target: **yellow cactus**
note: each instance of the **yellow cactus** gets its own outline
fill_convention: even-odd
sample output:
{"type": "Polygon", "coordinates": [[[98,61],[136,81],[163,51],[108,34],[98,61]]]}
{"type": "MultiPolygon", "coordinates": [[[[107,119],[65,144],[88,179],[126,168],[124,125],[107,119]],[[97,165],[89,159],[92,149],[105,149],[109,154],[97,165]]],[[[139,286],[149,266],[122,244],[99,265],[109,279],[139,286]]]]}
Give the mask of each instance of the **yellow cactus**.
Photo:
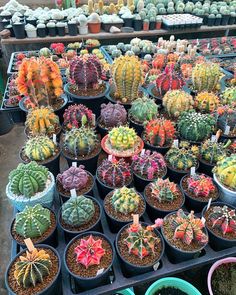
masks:
{"type": "Polygon", "coordinates": [[[196,97],[195,102],[195,106],[199,111],[208,112],[206,113],[213,112],[218,107],[219,103],[219,98],[213,93],[205,92],[200,92],[196,97]]]}
{"type": "Polygon", "coordinates": [[[111,3],[109,6],[109,13],[111,14],[115,14],[116,12],[116,8],[114,3],[111,3]]]}
{"type": "Polygon", "coordinates": [[[104,3],[103,0],[99,0],[98,5],[99,9],[99,13],[102,14],[103,14],[103,13],[104,9],[103,11],[104,7],[104,3]]]}
{"type": "Polygon", "coordinates": [[[93,0],[88,0],[88,12],[91,14],[94,10],[94,5],[93,0]]]}
{"type": "Polygon", "coordinates": [[[124,151],[135,147],[138,138],[136,133],[135,133],[134,129],[125,126],[121,126],[119,127],[113,128],[109,133],[108,137],[111,145],[113,149],[124,151]]]}

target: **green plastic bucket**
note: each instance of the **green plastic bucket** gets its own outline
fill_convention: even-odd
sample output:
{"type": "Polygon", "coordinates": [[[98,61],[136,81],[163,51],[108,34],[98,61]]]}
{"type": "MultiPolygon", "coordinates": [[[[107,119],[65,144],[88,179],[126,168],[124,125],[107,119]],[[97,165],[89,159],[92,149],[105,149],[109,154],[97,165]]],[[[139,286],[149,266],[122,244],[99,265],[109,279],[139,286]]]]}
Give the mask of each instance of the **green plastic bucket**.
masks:
{"type": "Polygon", "coordinates": [[[188,294],[189,295],[202,295],[195,287],[186,281],[178,278],[172,277],[169,277],[165,278],[158,280],[151,285],[146,292],[145,295],[154,295],[156,291],[157,291],[164,287],[175,287],[188,294]]]}
{"type": "Polygon", "coordinates": [[[118,294],[127,295],[135,295],[134,292],[131,291],[131,289],[124,289],[126,290],[117,291],[118,294]]]}

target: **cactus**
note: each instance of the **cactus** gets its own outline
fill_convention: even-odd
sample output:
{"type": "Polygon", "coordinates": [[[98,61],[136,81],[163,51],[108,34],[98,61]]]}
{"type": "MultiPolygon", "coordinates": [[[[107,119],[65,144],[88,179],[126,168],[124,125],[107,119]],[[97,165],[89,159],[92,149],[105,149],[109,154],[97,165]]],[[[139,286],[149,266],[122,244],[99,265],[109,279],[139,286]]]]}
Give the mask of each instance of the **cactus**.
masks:
{"type": "Polygon", "coordinates": [[[14,229],[16,233],[25,238],[36,238],[41,236],[47,231],[51,224],[50,214],[50,210],[46,208],[43,208],[41,204],[37,204],[33,207],[30,207],[26,206],[24,210],[21,212],[16,214],[14,225],[14,229]]]}
{"type": "Polygon", "coordinates": [[[81,126],[94,127],[93,116],[93,114],[91,110],[85,106],[81,104],[77,104],[79,105],[72,105],[68,107],[65,111],[63,115],[64,120],[64,124],[67,130],[71,130],[73,128],[80,128],[81,126]]]}
{"type": "Polygon", "coordinates": [[[228,233],[231,233],[236,234],[236,217],[235,210],[228,207],[229,206],[223,205],[225,206],[214,206],[212,207],[212,211],[209,215],[208,217],[211,222],[212,228],[218,228],[222,233],[224,235],[228,233]]]}
{"type": "Polygon", "coordinates": [[[220,102],[218,97],[213,93],[205,92],[201,92],[196,96],[195,101],[195,106],[199,111],[208,113],[212,112],[218,107],[219,103],[220,102]]]}
{"type": "Polygon", "coordinates": [[[10,172],[9,177],[9,185],[10,191],[14,194],[18,196],[22,195],[27,198],[29,198],[33,196],[37,193],[42,191],[45,189],[47,180],[49,176],[49,173],[47,168],[43,166],[39,165],[35,162],[31,162],[28,164],[22,164],[22,163],[17,166],[17,168],[10,172]]]}
{"type": "Polygon", "coordinates": [[[171,202],[178,196],[179,192],[179,190],[176,184],[168,179],[166,179],[158,178],[156,181],[150,184],[151,194],[151,195],[153,198],[159,200],[157,201],[161,203],[164,202],[171,202]]]}
{"type": "Polygon", "coordinates": [[[181,137],[185,139],[186,140],[193,141],[198,142],[196,141],[201,141],[205,139],[210,136],[215,127],[216,121],[211,115],[198,113],[194,110],[189,110],[191,111],[183,112],[179,118],[178,123],[178,129],[181,137]]]}
{"type": "Polygon", "coordinates": [[[185,84],[185,83],[181,75],[177,73],[174,69],[174,65],[172,64],[165,66],[165,69],[162,73],[157,76],[156,81],[156,88],[158,92],[159,95],[162,96],[166,94],[169,90],[177,90],[182,88],[185,84]]]}
{"type": "Polygon", "coordinates": [[[217,122],[217,127],[219,128],[225,133],[227,126],[231,127],[230,128],[228,136],[232,134],[234,136],[236,132],[236,109],[228,106],[227,105],[225,106],[219,107],[217,110],[216,116],[217,122]]]}
{"type": "Polygon", "coordinates": [[[134,148],[136,146],[138,137],[134,129],[127,127],[123,126],[119,126],[121,127],[114,128],[109,132],[108,137],[112,148],[114,149],[123,151],[134,148]]]}
{"type": "Polygon", "coordinates": [[[16,280],[18,285],[23,287],[26,288],[33,286],[35,287],[37,283],[42,283],[46,277],[50,274],[50,270],[52,266],[52,263],[50,259],[50,255],[44,250],[39,250],[35,249],[31,252],[26,251],[26,255],[21,255],[18,260],[15,264],[14,277],[16,280]]]}
{"type": "Polygon", "coordinates": [[[208,237],[203,231],[204,225],[201,219],[197,218],[194,216],[194,212],[192,211],[187,215],[184,213],[182,209],[179,209],[176,214],[176,217],[174,218],[172,222],[172,226],[174,230],[174,238],[182,240],[182,242],[188,245],[195,241],[200,243],[205,245],[208,241],[208,237]]]}
{"type": "MultiPolygon", "coordinates": [[[[231,88],[226,88],[224,92],[222,94],[221,101],[223,105],[227,105],[234,106],[236,105],[236,87],[229,87],[231,88]]],[[[236,71],[235,72],[236,74],[236,71]]]]}
{"type": "Polygon", "coordinates": [[[200,63],[195,65],[192,72],[192,81],[194,90],[195,90],[199,92],[205,91],[210,92],[216,90],[217,85],[219,82],[221,74],[220,68],[218,64],[213,63],[209,62],[204,62],[206,63],[200,63]]]}
{"type": "Polygon", "coordinates": [[[114,188],[122,187],[129,184],[131,180],[131,169],[128,163],[123,160],[125,159],[116,160],[118,159],[112,158],[112,161],[105,159],[97,169],[97,175],[99,179],[103,183],[108,186],[114,188]]]}
{"type": "Polygon", "coordinates": [[[153,232],[150,230],[144,227],[140,224],[136,225],[137,224],[131,224],[127,229],[128,236],[124,241],[128,248],[129,253],[139,257],[141,260],[145,257],[150,255],[154,255],[155,249],[155,243],[157,242],[158,238],[154,236],[153,232]]]}
{"type": "Polygon", "coordinates": [[[151,145],[155,146],[159,146],[161,147],[170,145],[175,137],[176,130],[173,123],[169,120],[167,120],[163,118],[159,118],[148,122],[146,126],[145,125],[144,137],[151,145]]]}
{"type": "Polygon", "coordinates": [[[113,80],[115,84],[116,91],[115,92],[115,98],[125,103],[134,101],[138,96],[138,89],[142,82],[142,68],[141,63],[136,56],[121,56],[114,60],[112,67],[112,72],[113,80]]]}
{"type": "Polygon", "coordinates": [[[195,174],[187,178],[187,181],[188,191],[192,192],[196,197],[209,197],[210,194],[214,192],[216,188],[211,177],[206,176],[203,174],[195,174]]]}
{"type": "Polygon", "coordinates": [[[94,204],[92,200],[84,196],[73,196],[63,204],[61,210],[61,216],[63,221],[67,224],[73,226],[80,226],[89,222],[93,217],[95,212],[95,208],[94,204]]]}
{"type": "Polygon", "coordinates": [[[214,172],[217,178],[220,182],[221,183],[227,187],[232,190],[236,190],[236,154],[232,154],[231,156],[224,158],[218,162],[217,161],[217,165],[213,168],[213,174],[214,172]]]}
{"type": "Polygon", "coordinates": [[[202,143],[200,150],[200,155],[202,159],[211,164],[215,164],[226,156],[226,149],[223,143],[213,142],[210,140],[206,140],[206,141],[202,143]]]}
{"type": "Polygon", "coordinates": [[[79,167],[75,167],[73,166],[66,170],[62,173],[57,175],[57,181],[62,185],[65,190],[69,191],[73,189],[81,191],[79,190],[81,190],[86,187],[89,178],[88,173],[83,169],[86,168],[82,165],[79,165],[79,167]]]}
{"type": "Polygon", "coordinates": [[[83,156],[88,155],[93,152],[93,151],[98,143],[98,138],[94,130],[83,126],[81,128],[77,129],[73,129],[70,131],[66,132],[64,139],[64,148],[71,154],[75,156],[83,156]]]}
{"type": "Polygon", "coordinates": [[[129,114],[134,121],[138,123],[142,124],[146,121],[149,121],[157,117],[158,113],[158,107],[153,99],[150,99],[146,96],[141,97],[143,98],[139,98],[135,100],[132,104],[130,111],[129,109],[129,114]]]}
{"type": "Polygon", "coordinates": [[[172,91],[168,91],[163,98],[163,102],[162,103],[169,116],[177,117],[181,116],[180,115],[183,111],[187,111],[193,108],[194,102],[192,96],[184,91],[180,90],[170,90],[172,91]]]}
{"type": "Polygon", "coordinates": [[[53,156],[56,152],[56,146],[54,142],[49,138],[46,136],[39,136],[32,138],[27,141],[24,148],[25,155],[31,160],[34,161],[43,161],[53,156]]]}
{"type": "Polygon", "coordinates": [[[124,107],[120,104],[115,104],[109,103],[107,104],[103,104],[101,105],[101,109],[100,122],[107,128],[111,128],[116,127],[121,125],[125,125],[127,122],[127,112],[124,107]]]}
{"type": "Polygon", "coordinates": [[[166,55],[162,53],[160,53],[156,54],[153,58],[152,63],[152,68],[157,69],[158,69],[162,70],[166,64],[166,55]]]}

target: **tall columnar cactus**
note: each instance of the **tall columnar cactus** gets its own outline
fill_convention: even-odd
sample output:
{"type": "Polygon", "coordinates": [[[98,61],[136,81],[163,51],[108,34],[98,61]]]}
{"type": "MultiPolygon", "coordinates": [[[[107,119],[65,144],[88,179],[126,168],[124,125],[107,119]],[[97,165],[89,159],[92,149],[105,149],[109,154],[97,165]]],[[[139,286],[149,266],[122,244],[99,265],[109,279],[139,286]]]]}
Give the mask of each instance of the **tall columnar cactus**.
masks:
{"type": "Polygon", "coordinates": [[[116,127],[121,125],[125,125],[127,122],[127,112],[124,107],[124,106],[120,104],[115,104],[110,103],[106,104],[102,104],[101,107],[101,114],[100,116],[101,122],[105,127],[106,128],[111,128],[116,127]]]}
{"type": "Polygon", "coordinates": [[[169,116],[178,117],[183,111],[187,111],[193,108],[194,102],[192,96],[184,91],[180,90],[170,90],[172,91],[168,91],[163,98],[163,105],[169,116]]]}
{"type": "Polygon", "coordinates": [[[217,161],[217,165],[213,168],[213,172],[214,172],[217,178],[220,182],[221,183],[227,187],[228,187],[233,190],[235,190],[236,188],[236,154],[232,154],[231,156],[224,158],[218,162],[217,161]]]}
{"type": "Polygon", "coordinates": [[[218,84],[220,80],[221,73],[220,68],[218,64],[209,62],[204,62],[206,63],[200,63],[195,65],[192,72],[192,81],[194,90],[199,91],[197,92],[205,91],[210,92],[216,90],[218,84]]]}
{"type": "Polygon", "coordinates": [[[171,202],[178,196],[179,190],[176,184],[168,179],[166,179],[158,178],[156,181],[150,184],[151,191],[151,195],[153,198],[159,200],[157,201],[161,203],[166,202],[171,202]]]}
{"type": "Polygon", "coordinates": [[[34,161],[43,161],[54,155],[56,151],[56,147],[55,143],[51,139],[46,136],[38,136],[28,140],[25,145],[24,151],[26,156],[31,160],[34,161]]]}
{"type": "Polygon", "coordinates": [[[138,98],[133,102],[130,111],[129,109],[129,114],[134,121],[140,124],[142,124],[147,121],[149,121],[155,118],[158,114],[158,107],[153,99],[150,99],[146,96],[141,97],[143,98],[138,98]]]}
{"type": "Polygon", "coordinates": [[[27,288],[32,286],[36,287],[37,283],[42,283],[46,277],[50,274],[50,270],[52,266],[52,262],[50,259],[50,255],[46,253],[46,251],[42,249],[43,250],[38,250],[36,249],[31,252],[26,251],[26,253],[19,257],[21,258],[15,264],[14,277],[16,280],[18,285],[27,288]]]}
{"type": "Polygon", "coordinates": [[[25,197],[29,198],[33,196],[37,193],[42,191],[45,189],[47,180],[49,176],[49,173],[47,168],[43,166],[39,165],[35,162],[31,162],[28,164],[19,164],[17,168],[9,173],[9,183],[10,191],[14,194],[18,196],[22,195],[25,197]]]}
{"type": "Polygon", "coordinates": [[[66,132],[64,140],[64,148],[70,153],[75,156],[82,156],[89,155],[95,148],[98,143],[98,138],[94,130],[83,126],[81,128],[77,129],[73,129],[70,131],[66,132]]]}
{"type": "Polygon", "coordinates": [[[227,126],[229,126],[230,130],[228,135],[235,135],[236,131],[236,108],[233,108],[226,105],[218,108],[216,113],[217,127],[220,128],[225,134],[227,126]]]}
{"type": "Polygon", "coordinates": [[[38,204],[33,207],[30,207],[26,206],[24,210],[21,212],[16,214],[14,226],[16,233],[25,238],[36,238],[41,236],[47,231],[51,224],[50,214],[50,210],[46,208],[43,208],[41,204],[38,204]]]}
{"type": "Polygon", "coordinates": [[[178,129],[181,137],[187,140],[194,141],[194,142],[201,141],[205,139],[210,136],[214,129],[216,122],[216,121],[212,115],[208,114],[204,114],[198,113],[194,110],[190,110],[190,111],[182,113],[183,114],[179,117],[178,124],[178,129]]]}
{"type": "Polygon", "coordinates": [[[118,150],[124,151],[125,150],[131,149],[135,147],[137,143],[138,137],[134,129],[124,126],[119,126],[121,127],[114,128],[109,132],[108,137],[112,148],[118,150]]]}
{"type": "Polygon", "coordinates": [[[91,199],[84,196],[72,196],[71,198],[62,205],[61,212],[61,216],[63,221],[67,224],[73,226],[80,226],[87,223],[93,218],[95,211],[95,207],[93,202],[91,199]]]}
{"type": "Polygon", "coordinates": [[[69,70],[69,76],[71,80],[71,83],[75,85],[80,88],[84,89],[86,91],[90,88],[96,88],[101,78],[102,72],[102,65],[99,59],[96,55],[90,54],[86,54],[84,55],[78,56],[73,59],[70,63],[69,70]]]}
{"type": "Polygon", "coordinates": [[[97,175],[100,181],[104,183],[106,185],[113,188],[124,187],[122,186],[128,185],[131,180],[131,169],[128,163],[123,160],[125,159],[116,160],[118,159],[112,158],[112,161],[105,159],[97,169],[97,175]]]}
{"type": "Polygon", "coordinates": [[[112,66],[112,74],[116,89],[115,93],[115,97],[123,102],[131,102],[138,98],[138,89],[142,82],[142,70],[141,63],[136,56],[129,56],[125,55],[127,56],[122,56],[116,59],[115,60],[112,66]]]}
{"type": "Polygon", "coordinates": [[[88,180],[89,179],[88,174],[84,169],[85,168],[83,165],[79,165],[79,167],[75,167],[73,166],[66,170],[62,173],[57,175],[57,181],[62,185],[64,189],[69,191],[73,189],[80,190],[81,190],[87,186],[88,180]]]}
{"type": "Polygon", "coordinates": [[[148,122],[146,126],[145,127],[144,136],[146,141],[148,141],[151,145],[155,146],[159,146],[161,147],[170,145],[173,141],[175,137],[176,131],[174,124],[174,123],[169,120],[167,120],[163,118],[159,118],[148,122]]]}
{"type": "Polygon", "coordinates": [[[215,164],[226,156],[226,149],[224,144],[219,142],[213,142],[210,140],[206,140],[206,141],[202,143],[199,153],[202,159],[211,164],[215,164]]]}
{"type": "Polygon", "coordinates": [[[198,94],[195,99],[195,106],[199,111],[209,113],[214,111],[218,106],[220,102],[219,99],[214,93],[203,91],[198,94]]]}
{"type": "Polygon", "coordinates": [[[223,105],[227,105],[234,106],[236,105],[236,87],[228,87],[230,88],[226,88],[224,92],[222,94],[221,101],[223,105]]]}
{"type": "Polygon", "coordinates": [[[187,182],[188,190],[192,192],[196,197],[209,197],[210,194],[214,192],[216,188],[211,177],[206,176],[203,174],[196,174],[187,178],[187,182]]]}

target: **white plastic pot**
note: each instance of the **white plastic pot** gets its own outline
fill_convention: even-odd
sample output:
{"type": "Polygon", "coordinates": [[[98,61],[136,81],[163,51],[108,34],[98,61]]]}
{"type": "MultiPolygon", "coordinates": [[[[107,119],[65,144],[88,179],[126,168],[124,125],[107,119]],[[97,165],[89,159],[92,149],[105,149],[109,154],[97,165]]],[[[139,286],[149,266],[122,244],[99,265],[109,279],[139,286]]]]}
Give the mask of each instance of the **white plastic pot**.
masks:
{"type": "Polygon", "coordinates": [[[37,29],[33,30],[26,30],[27,36],[29,38],[36,38],[37,36],[37,29]]]}
{"type": "Polygon", "coordinates": [[[220,197],[220,198],[223,202],[228,203],[234,206],[236,206],[236,192],[231,190],[220,183],[215,174],[213,174],[213,177],[219,189],[222,193],[220,197]]]}
{"type": "Polygon", "coordinates": [[[79,33],[80,35],[84,35],[88,34],[88,26],[79,26],[79,33]]]}

